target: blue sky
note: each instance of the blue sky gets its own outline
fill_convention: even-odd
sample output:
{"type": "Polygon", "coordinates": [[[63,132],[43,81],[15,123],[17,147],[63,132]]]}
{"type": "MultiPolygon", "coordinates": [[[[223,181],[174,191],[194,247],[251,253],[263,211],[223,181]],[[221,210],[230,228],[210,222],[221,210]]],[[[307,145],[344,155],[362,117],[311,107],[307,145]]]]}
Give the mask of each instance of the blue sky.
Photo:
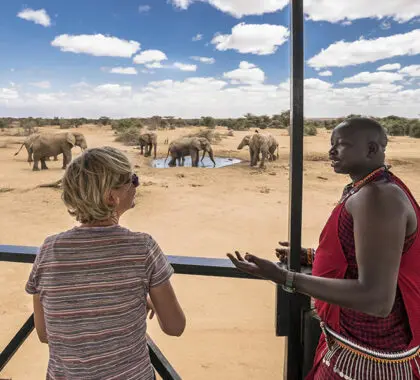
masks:
{"type": "MultiPolygon", "coordinates": [[[[286,0],[158,0],[151,1],[109,0],[70,1],[35,0],[28,3],[4,0],[0,5],[0,45],[3,53],[0,62],[0,116],[32,116],[97,117],[103,115],[114,117],[164,115],[187,117],[210,115],[218,117],[237,117],[249,112],[257,114],[274,114],[288,108],[289,48],[289,8],[286,0]]],[[[306,115],[312,117],[327,117],[358,113],[383,116],[391,113],[416,118],[420,112],[417,105],[420,94],[420,2],[416,0],[386,0],[367,6],[365,1],[338,2],[334,0],[305,0],[306,115]]]]}

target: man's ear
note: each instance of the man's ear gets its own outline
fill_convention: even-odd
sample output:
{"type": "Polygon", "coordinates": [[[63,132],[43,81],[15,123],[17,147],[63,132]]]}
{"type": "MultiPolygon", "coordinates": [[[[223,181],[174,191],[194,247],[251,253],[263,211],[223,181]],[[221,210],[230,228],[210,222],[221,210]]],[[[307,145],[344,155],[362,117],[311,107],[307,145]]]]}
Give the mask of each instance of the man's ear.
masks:
{"type": "Polygon", "coordinates": [[[373,157],[379,152],[380,148],[378,143],[376,142],[369,142],[368,147],[368,157],[371,158],[373,157]]]}

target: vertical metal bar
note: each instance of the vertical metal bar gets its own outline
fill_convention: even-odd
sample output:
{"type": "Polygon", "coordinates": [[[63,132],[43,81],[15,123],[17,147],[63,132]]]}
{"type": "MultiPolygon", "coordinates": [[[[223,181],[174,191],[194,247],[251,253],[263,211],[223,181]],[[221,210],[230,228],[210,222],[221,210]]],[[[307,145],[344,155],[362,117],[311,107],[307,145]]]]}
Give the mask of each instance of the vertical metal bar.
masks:
{"type": "MultiPolygon", "coordinates": [[[[303,0],[291,0],[290,6],[291,10],[291,114],[290,141],[290,165],[289,230],[290,252],[288,258],[288,265],[290,270],[300,272],[301,268],[300,262],[302,217],[303,173],[303,141],[304,119],[304,21],[303,0]]],[[[289,334],[287,340],[286,376],[288,380],[302,379],[302,363],[303,359],[302,340],[302,305],[300,297],[295,296],[289,297],[289,311],[290,315],[289,334]]]]}

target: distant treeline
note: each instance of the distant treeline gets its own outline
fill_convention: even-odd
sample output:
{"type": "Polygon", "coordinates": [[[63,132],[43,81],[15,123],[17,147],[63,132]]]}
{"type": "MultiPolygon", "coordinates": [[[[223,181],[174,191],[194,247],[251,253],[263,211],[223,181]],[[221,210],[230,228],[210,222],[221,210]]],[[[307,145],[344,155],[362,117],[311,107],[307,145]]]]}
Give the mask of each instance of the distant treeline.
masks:
{"type": "MultiPolygon", "coordinates": [[[[63,129],[72,128],[77,128],[84,124],[95,124],[99,126],[105,126],[109,125],[118,133],[133,128],[139,128],[146,127],[150,130],[165,129],[172,129],[190,126],[201,126],[211,128],[218,126],[224,126],[232,130],[242,131],[241,130],[274,128],[277,129],[288,129],[290,125],[290,111],[285,111],[280,114],[270,116],[266,115],[258,116],[249,113],[240,118],[236,118],[220,119],[207,116],[194,119],[187,119],[177,118],[170,116],[155,116],[148,118],[136,118],[112,119],[104,116],[97,119],[79,118],[66,119],[57,117],[53,118],[0,118],[0,130],[15,127],[22,128],[26,134],[33,133],[39,127],[49,125],[58,126],[63,129]]],[[[396,116],[388,116],[383,118],[372,117],[383,125],[390,136],[407,136],[420,138],[420,120],[404,118],[396,116]]],[[[341,122],[350,117],[361,116],[359,115],[349,115],[346,117],[331,119],[306,119],[304,127],[305,129],[305,135],[316,135],[318,128],[332,129],[341,122]]]]}

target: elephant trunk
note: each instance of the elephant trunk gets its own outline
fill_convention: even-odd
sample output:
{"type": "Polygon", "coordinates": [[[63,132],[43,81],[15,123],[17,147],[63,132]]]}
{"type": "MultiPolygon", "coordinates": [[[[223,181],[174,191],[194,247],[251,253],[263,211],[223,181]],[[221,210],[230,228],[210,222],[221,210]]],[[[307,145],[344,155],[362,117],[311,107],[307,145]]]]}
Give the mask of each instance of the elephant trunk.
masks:
{"type": "Polygon", "coordinates": [[[216,166],[216,162],[215,162],[212,148],[210,148],[209,152],[208,150],[209,156],[214,165],[214,167],[216,166]]]}

